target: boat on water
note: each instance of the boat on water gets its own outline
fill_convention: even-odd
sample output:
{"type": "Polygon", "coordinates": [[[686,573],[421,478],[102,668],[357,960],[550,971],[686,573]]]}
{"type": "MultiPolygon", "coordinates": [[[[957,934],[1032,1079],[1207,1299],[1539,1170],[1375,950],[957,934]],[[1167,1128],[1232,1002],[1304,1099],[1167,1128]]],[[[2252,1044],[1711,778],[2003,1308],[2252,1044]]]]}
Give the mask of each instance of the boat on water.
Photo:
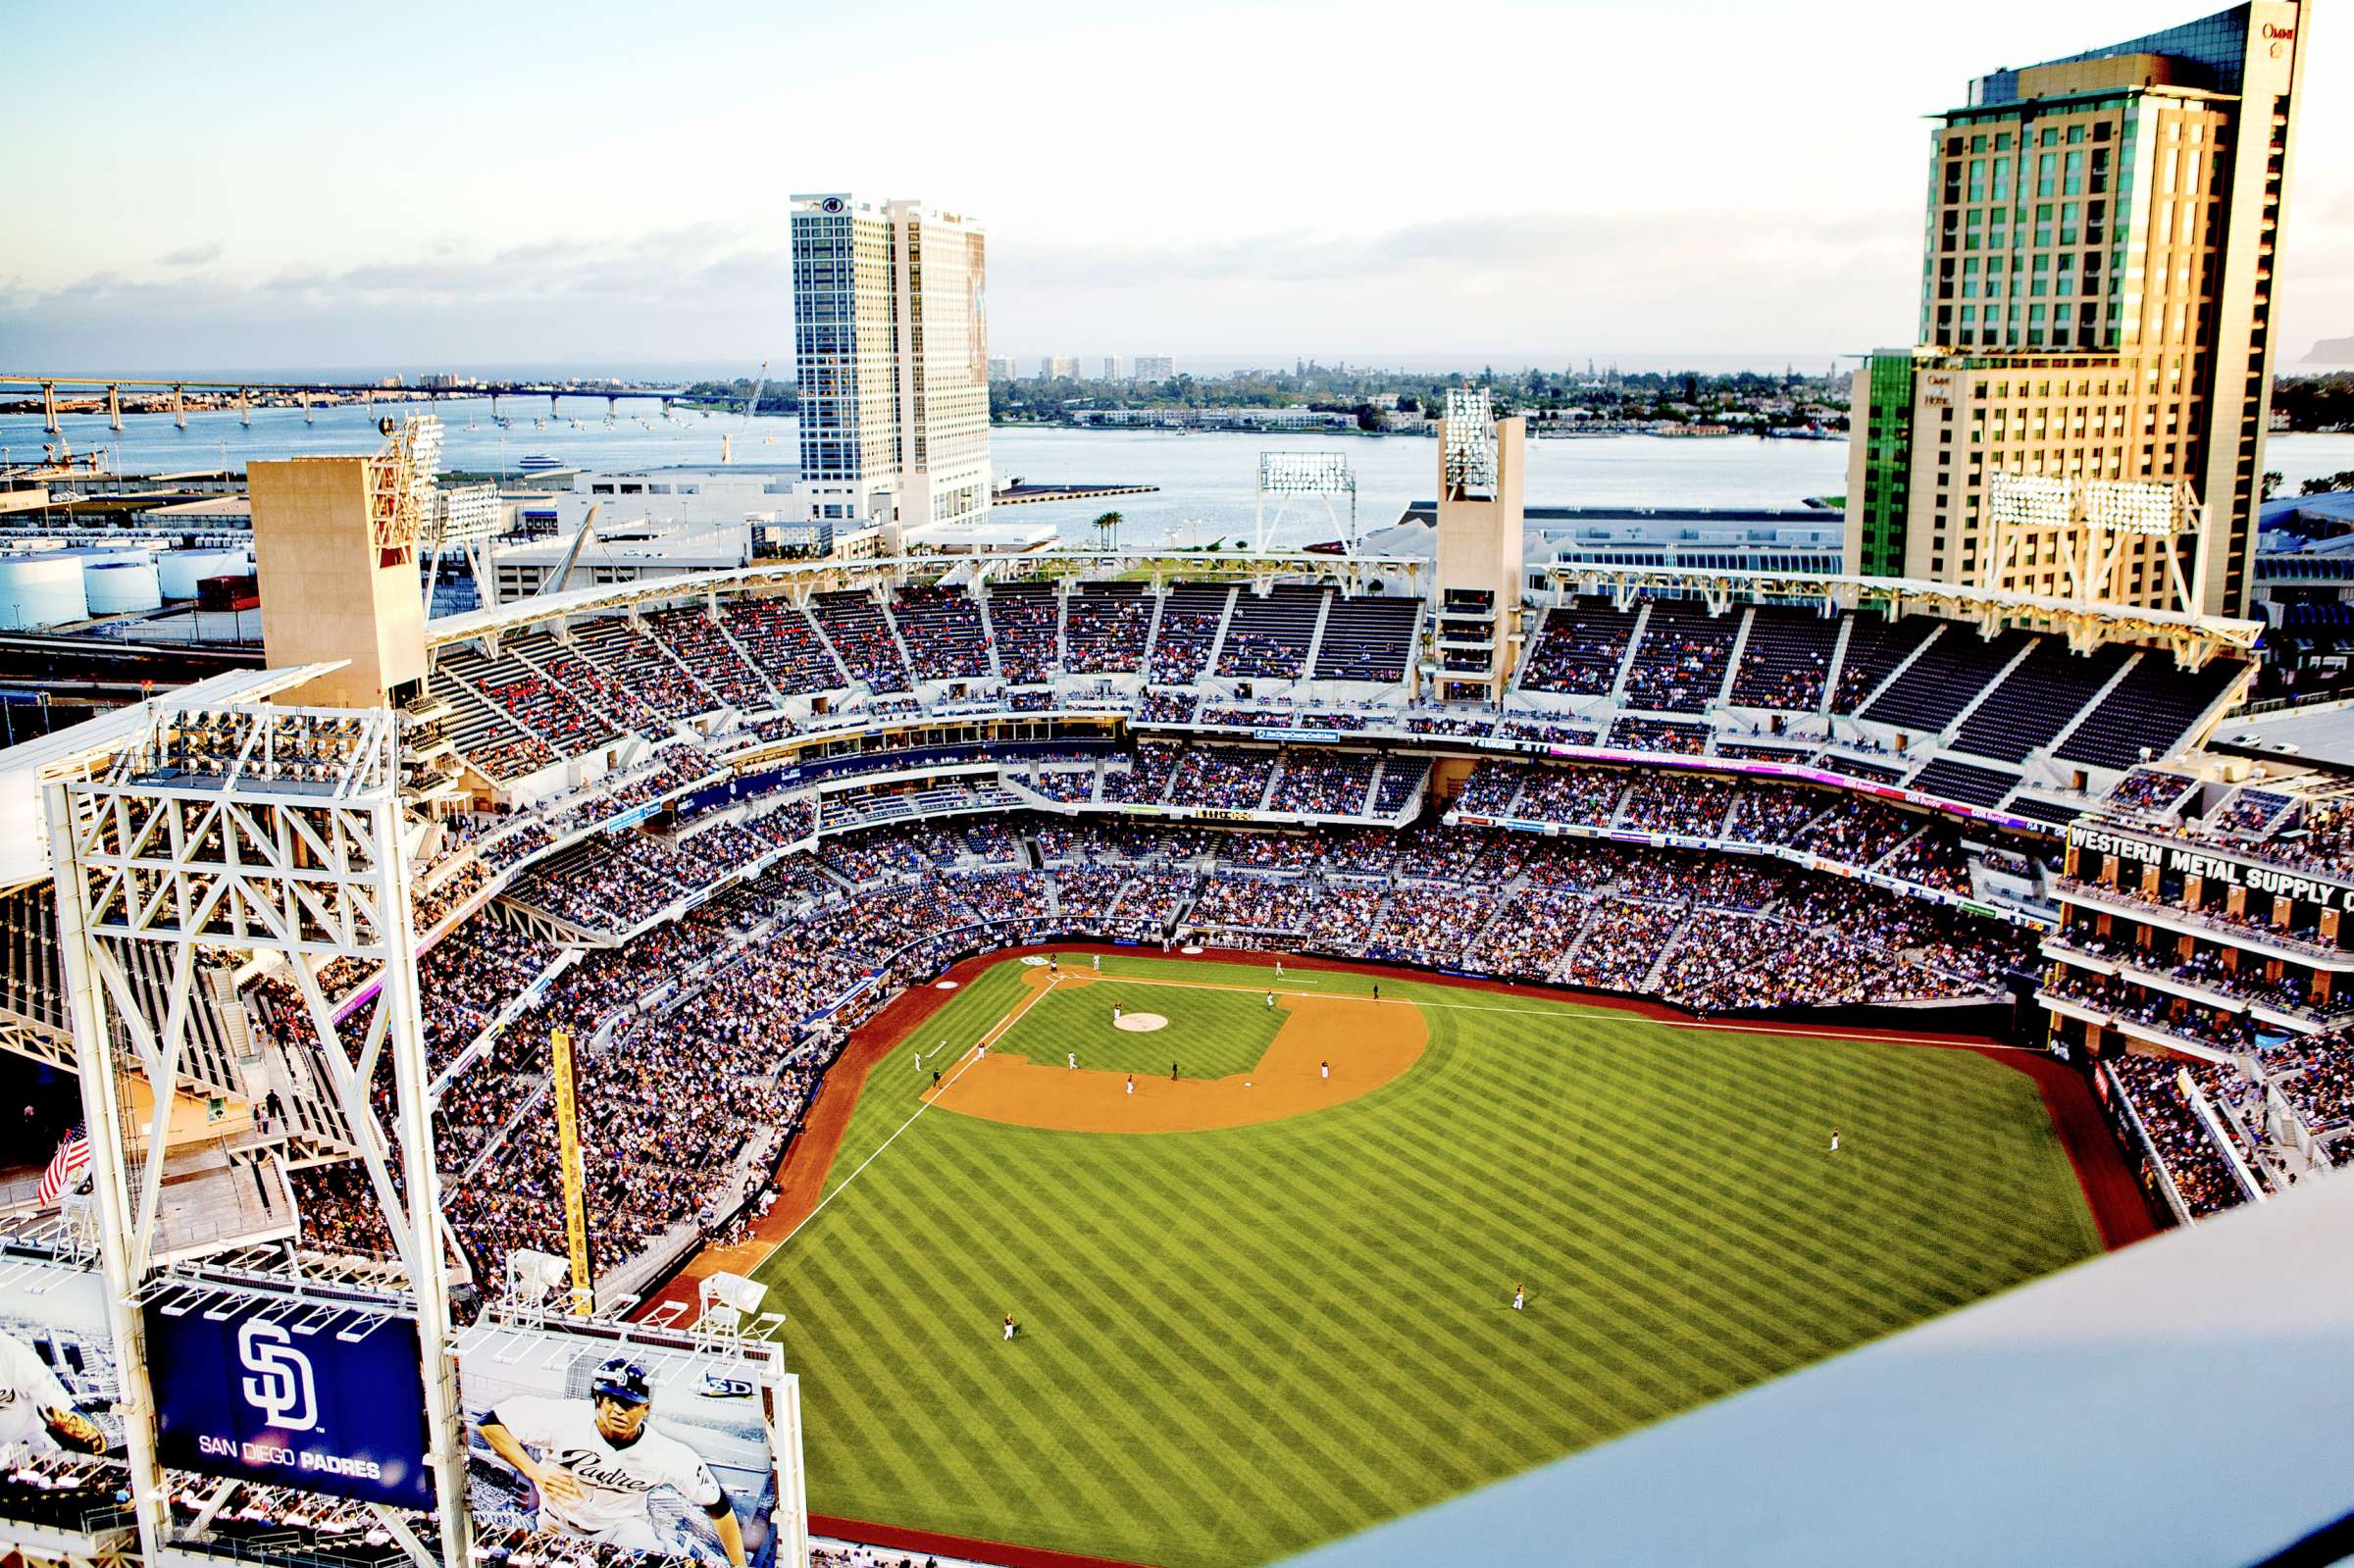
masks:
{"type": "Polygon", "coordinates": [[[535,453],[522,456],[518,461],[519,471],[527,475],[547,472],[565,467],[562,461],[552,456],[535,453]]]}

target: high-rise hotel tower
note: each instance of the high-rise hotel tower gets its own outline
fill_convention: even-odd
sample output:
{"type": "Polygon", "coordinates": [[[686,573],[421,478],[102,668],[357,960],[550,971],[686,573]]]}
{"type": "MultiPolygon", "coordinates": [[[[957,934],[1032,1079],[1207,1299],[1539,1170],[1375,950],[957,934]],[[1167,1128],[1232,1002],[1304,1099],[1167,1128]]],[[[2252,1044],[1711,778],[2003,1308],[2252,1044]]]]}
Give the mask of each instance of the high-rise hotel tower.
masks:
{"type": "Polygon", "coordinates": [[[791,223],[801,486],[819,518],[880,523],[895,548],[901,531],[979,521],[988,510],[991,491],[984,233],[978,222],[905,201],[870,203],[845,194],[794,195],[791,223]]]}
{"type": "Polygon", "coordinates": [[[2103,49],[1980,77],[1931,130],[1919,346],[1875,352],[1855,378],[1845,554],[1849,570],[2211,614],[2245,614],[2270,394],[2272,313],[2308,7],[2299,0],[2255,0],[2227,12],[2103,49]]]}

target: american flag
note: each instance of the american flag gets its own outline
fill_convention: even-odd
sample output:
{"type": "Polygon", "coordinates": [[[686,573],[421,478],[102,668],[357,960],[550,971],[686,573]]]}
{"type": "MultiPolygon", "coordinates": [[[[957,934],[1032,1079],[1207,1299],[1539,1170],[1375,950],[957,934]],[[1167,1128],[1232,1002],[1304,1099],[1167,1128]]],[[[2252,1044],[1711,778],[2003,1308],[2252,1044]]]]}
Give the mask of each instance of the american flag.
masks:
{"type": "Polygon", "coordinates": [[[84,1128],[78,1125],[61,1142],[45,1170],[38,1186],[37,1201],[42,1207],[57,1203],[63,1193],[78,1186],[82,1172],[89,1166],[91,1157],[84,1128]]]}

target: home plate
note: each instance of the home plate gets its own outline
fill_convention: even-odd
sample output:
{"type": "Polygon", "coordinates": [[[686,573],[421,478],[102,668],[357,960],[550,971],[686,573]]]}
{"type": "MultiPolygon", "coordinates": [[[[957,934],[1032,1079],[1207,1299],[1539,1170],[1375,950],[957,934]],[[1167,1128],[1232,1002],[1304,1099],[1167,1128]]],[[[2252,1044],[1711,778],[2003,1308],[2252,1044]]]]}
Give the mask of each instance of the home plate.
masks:
{"type": "Polygon", "coordinates": [[[1115,1026],[1119,1030],[1131,1032],[1152,1032],[1167,1027],[1168,1021],[1165,1016],[1152,1013],[1126,1013],[1116,1021],[1115,1026]]]}
{"type": "Polygon", "coordinates": [[[953,980],[943,980],[936,983],[936,988],[946,990],[956,989],[960,983],[953,980]]]}

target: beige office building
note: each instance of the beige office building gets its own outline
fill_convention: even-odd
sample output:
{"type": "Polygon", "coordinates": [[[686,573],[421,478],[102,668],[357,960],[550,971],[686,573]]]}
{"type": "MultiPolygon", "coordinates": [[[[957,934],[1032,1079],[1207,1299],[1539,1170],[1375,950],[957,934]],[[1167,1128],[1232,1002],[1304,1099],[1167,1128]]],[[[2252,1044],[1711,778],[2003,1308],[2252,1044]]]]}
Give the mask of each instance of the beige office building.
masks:
{"type": "Polygon", "coordinates": [[[793,196],[792,243],[802,489],[819,519],[877,523],[887,530],[980,521],[987,514],[991,487],[984,230],[976,221],[905,201],[871,203],[844,194],[793,196]]]}
{"type": "Polygon", "coordinates": [[[1983,76],[1932,130],[1919,346],[1876,352],[1855,377],[1845,549],[1849,571],[2168,606],[2179,598],[2164,553],[2175,548],[2191,608],[2208,614],[2245,614],[2270,394],[2271,318],[2308,9],[2298,0],[2257,1],[2107,49],[1983,76]],[[2088,496],[2155,495],[2171,485],[2183,534],[2124,533],[2092,582],[2072,572],[2088,496]],[[2001,475],[2061,481],[2033,527],[2018,527],[2020,486],[2001,475]]]}

